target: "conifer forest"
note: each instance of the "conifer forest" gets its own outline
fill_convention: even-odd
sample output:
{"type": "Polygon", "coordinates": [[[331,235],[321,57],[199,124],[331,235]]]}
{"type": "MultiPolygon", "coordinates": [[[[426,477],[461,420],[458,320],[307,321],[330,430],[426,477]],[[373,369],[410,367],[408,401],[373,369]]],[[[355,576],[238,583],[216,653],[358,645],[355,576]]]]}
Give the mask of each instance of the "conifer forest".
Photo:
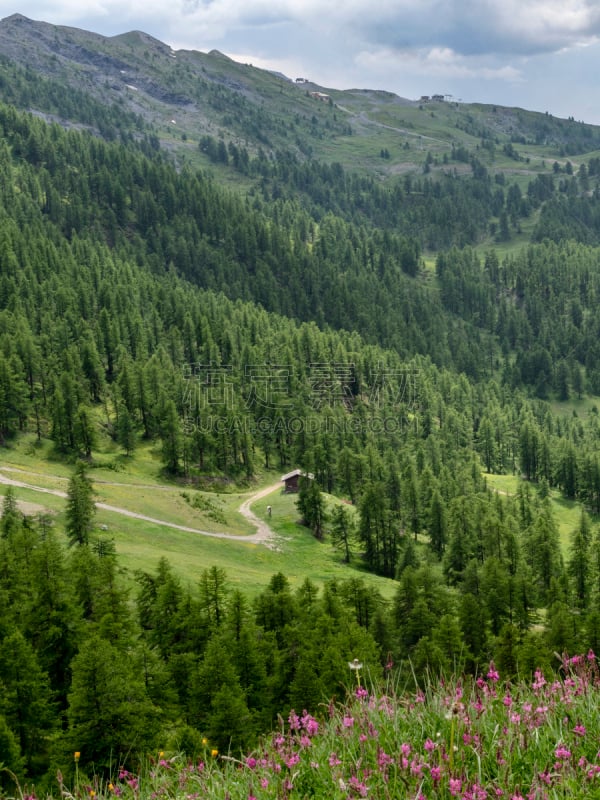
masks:
{"type": "MultiPolygon", "coordinates": [[[[0,64],[0,659],[0,790],[15,796],[14,781],[49,792],[58,771],[70,781],[77,770],[110,778],[116,768],[136,771],[151,751],[245,753],[291,712],[315,715],[356,680],[349,666],[357,658],[375,684],[399,669],[409,691],[419,693],[429,681],[460,675],[474,682],[494,664],[506,680],[552,678],[567,656],[600,650],[600,128],[531,112],[442,104],[434,121],[445,128],[435,147],[375,127],[371,140],[356,130],[342,91],[323,104],[281,78],[213,58],[264,94],[263,107],[212,74],[210,60],[163,66],[151,53],[154,87],[166,68],[161,102],[202,106],[213,127],[165,130],[147,110],[129,105],[2,54],[0,64]],[[98,493],[111,481],[178,497],[187,517],[171,519],[196,566],[184,574],[138,520],[135,534],[143,559],[128,556],[122,516],[101,525],[98,493]],[[297,469],[300,491],[291,497],[274,490],[253,506],[259,521],[279,532],[280,567],[269,572],[269,543],[223,541],[199,561],[197,528],[232,536],[230,498],[258,493],[297,469]],[[315,571],[298,577],[292,547],[310,542],[315,571]],[[230,563],[264,559],[251,582],[239,580],[230,563]],[[333,559],[337,577],[323,579],[320,558],[333,559]],[[512,133],[494,122],[502,115],[512,118],[512,133]],[[279,530],[285,502],[290,522],[279,530]]],[[[414,124],[425,130],[435,113],[413,103],[414,124]]],[[[160,511],[140,506],[132,510],[156,521],[160,511]]],[[[379,97],[381,120],[393,114],[379,97]]]]}

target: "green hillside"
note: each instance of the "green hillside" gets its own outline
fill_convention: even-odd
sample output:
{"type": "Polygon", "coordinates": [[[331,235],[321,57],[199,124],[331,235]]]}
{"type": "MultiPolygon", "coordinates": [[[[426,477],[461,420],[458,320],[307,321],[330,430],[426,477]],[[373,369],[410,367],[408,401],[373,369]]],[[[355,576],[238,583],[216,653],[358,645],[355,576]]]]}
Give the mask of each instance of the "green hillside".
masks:
{"type": "Polygon", "coordinates": [[[600,247],[598,128],[514,109],[459,105],[447,100],[408,101],[377,91],[340,92],[294,83],[217,54],[177,53],[140,32],[109,38],[32,22],[17,15],[0,22],[0,450],[0,486],[4,496],[0,533],[0,759],[20,781],[44,787],[80,753],[77,768],[109,780],[117,764],[130,769],[162,745],[194,755],[206,736],[223,748],[247,747],[292,707],[312,709],[343,689],[349,660],[362,659],[376,680],[390,661],[444,676],[456,669],[475,676],[496,658],[511,678],[551,664],[550,653],[598,651],[600,603],[599,333],[600,247]],[[304,473],[298,494],[282,495],[280,477],[297,469],[304,473]]]}

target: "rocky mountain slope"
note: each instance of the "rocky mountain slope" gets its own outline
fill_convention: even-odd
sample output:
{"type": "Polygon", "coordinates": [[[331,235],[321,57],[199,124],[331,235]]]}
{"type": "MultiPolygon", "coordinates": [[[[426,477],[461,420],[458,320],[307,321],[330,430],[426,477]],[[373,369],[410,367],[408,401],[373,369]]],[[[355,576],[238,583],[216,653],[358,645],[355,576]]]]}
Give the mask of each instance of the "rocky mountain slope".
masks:
{"type": "Polygon", "coordinates": [[[387,92],[371,90],[338,91],[238,63],[219,52],[173,51],[168,45],[138,30],[109,38],[79,29],[36,22],[16,13],[0,21],[0,55],[4,69],[19,69],[18,82],[37,87],[33,98],[27,90],[16,96],[14,73],[0,82],[0,100],[67,122],[87,122],[77,118],[77,108],[90,102],[111,110],[119,131],[150,128],[164,146],[197,158],[199,141],[207,135],[247,148],[252,153],[286,151],[300,157],[339,162],[384,178],[422,168],[428,152],[434,167],[452,152],[463,148],[467,154],[487,146],[487,158],[494,147],[500,147],[499,169],[513,173],[516,163],[590,152],[600,146],[600,128],[518,109],[462,104],[440,100],[409,100],[387,92]],[[70,109],[56,100],[51,108],[44,98],[47,93],[39,90],[40,83],[58,95],[66,89],[78,96],[70,109]]]}

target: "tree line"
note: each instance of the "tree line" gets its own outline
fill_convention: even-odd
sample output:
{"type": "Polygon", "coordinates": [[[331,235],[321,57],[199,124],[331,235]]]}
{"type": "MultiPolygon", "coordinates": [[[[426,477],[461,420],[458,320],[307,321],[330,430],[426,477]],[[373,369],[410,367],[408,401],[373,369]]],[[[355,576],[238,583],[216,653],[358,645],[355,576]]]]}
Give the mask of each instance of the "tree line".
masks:
{"type": "MultiPolygon", "coordinates": [[[[2,607],[0,674],[0,751],[3,763],[22,780],[53,781],[58,768],[67,776],[74,769],[73,752],[80,753],[79,769],[103,773],[116,763],[134,770],[149,752],[164,748],[199,756],[209,746],[234,753],[250,745],[292,707],[317,712],[323,701],[343,691],[352,679],[347,664],[357,656],[374,678],[410,657],[416,680],[427,671],[443,675],[459,669],[476,675],[492,658],[507,675],[533,675],[536,668],[551,669],[551,653],[598,647],[600,537],[585,513],[571,536],[570,556],[563,565],[550,506],[524,484],[513,499],[487,494],[483,486],[476,497],[459,497],[435,514],[448,516],[448,542],[431,535],[428,546],[405,535],[397,568],[397,588],[391,601],[386,601],[358,576],[317,586],[309,580],[294,589],[283,574],[275,574],[253,600],[229,585],[225,572],[217,566],[206,567],[195,585],[184,585],[164,558],[153,571],[136,571],[134,583],[124,581],[113,542],[89,526],[89,515],[81,512],[90,496],[81,467],[70,479],[66,526],[69,548],[45,515],[22,517],[11,489],[5,497],[0,525],[0,600],[2,607]],[[441,550],[443,571],[435,566],[441,550]],[[81,537],[82,521],[89,533],[81,537]]],[[[360,506],[360,537],[374,523],[377,504],[360,506]]],[[[432,496],[432,507],[439,503],[439,491],[432,496]]]]}

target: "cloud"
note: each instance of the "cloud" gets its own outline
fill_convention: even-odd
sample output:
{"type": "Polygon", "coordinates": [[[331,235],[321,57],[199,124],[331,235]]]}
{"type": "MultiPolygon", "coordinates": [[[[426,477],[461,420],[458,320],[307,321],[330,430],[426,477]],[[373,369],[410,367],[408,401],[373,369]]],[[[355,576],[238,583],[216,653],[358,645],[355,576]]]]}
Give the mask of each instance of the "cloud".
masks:
{"type": "Polygon", "coordinates": [[[359,52],[355,58],[357,66],[369,72],[378,71],[384,64],[386,71],[392,69],[400,74],[408,72],[425,77],[441,77],[449,79],[477,79],[519,82],[523,80],[522,70],[509,64],[487,64],[480,58],[466,57],[447,47],[434,47],[429,49],[407,50],[396,50],[388,48],[359,52]]]}
{"type": "MultiPolygon", "coordinates": [[[[320,0],[180,0],[167,4],[159,0],[45,0],[22,3],[28,16],[61,24],[77,24],[78,20],[97,21],[123,30],[130,24],[152,26],[154,36],[192,43],[200,36],[213,40],[238,32],[285,25],[321,37],[336,34],[339,48],[345,46],[367,51],[382,48],[393,50],[447,48],[463,56],[487,54],[524,56],[547,52],[556,52],[595,42],[600,36],[600,3],[596,0],[380,0],[376,5],[370,0],[349,0],[325,3],[320,0]]],[[[0,0],[0,10],[6,6],[6,13],[12,12],[7,3],[0,0]]]]}
{"type": "Polygon", "coordinates": [[[551,52],[595,42],[600,35],[600,4],[595,0],[380,0],[375,8],[371,0],[347,0],[343,3],[324,3],[320,0],[283,0],[272,2],[265,0],[182,0],[180,7],[186,24],[209,33],[212,25],[220,30],[286,23],[291,23],[313,32],[343,34],[349,43],[361,41],[365,44],[402,48],[447,47],[464,55],[487,53],[523,55],[551,52]]]}
{"type": "Polygon", "coordinates": [[[533,55],[545,52],[553,52],[595,42],[600,34],[600,6],[596,0],[485,0],[423,0],[419,4],[405,1],[378,7],[376,18],[371,16],[365,3],[365,12],[359,28],[355,13],[347,17],[344,24],[368,41],[395,48],[447,47],[464,55],[486,54],[505,55],[533,55]]]}

